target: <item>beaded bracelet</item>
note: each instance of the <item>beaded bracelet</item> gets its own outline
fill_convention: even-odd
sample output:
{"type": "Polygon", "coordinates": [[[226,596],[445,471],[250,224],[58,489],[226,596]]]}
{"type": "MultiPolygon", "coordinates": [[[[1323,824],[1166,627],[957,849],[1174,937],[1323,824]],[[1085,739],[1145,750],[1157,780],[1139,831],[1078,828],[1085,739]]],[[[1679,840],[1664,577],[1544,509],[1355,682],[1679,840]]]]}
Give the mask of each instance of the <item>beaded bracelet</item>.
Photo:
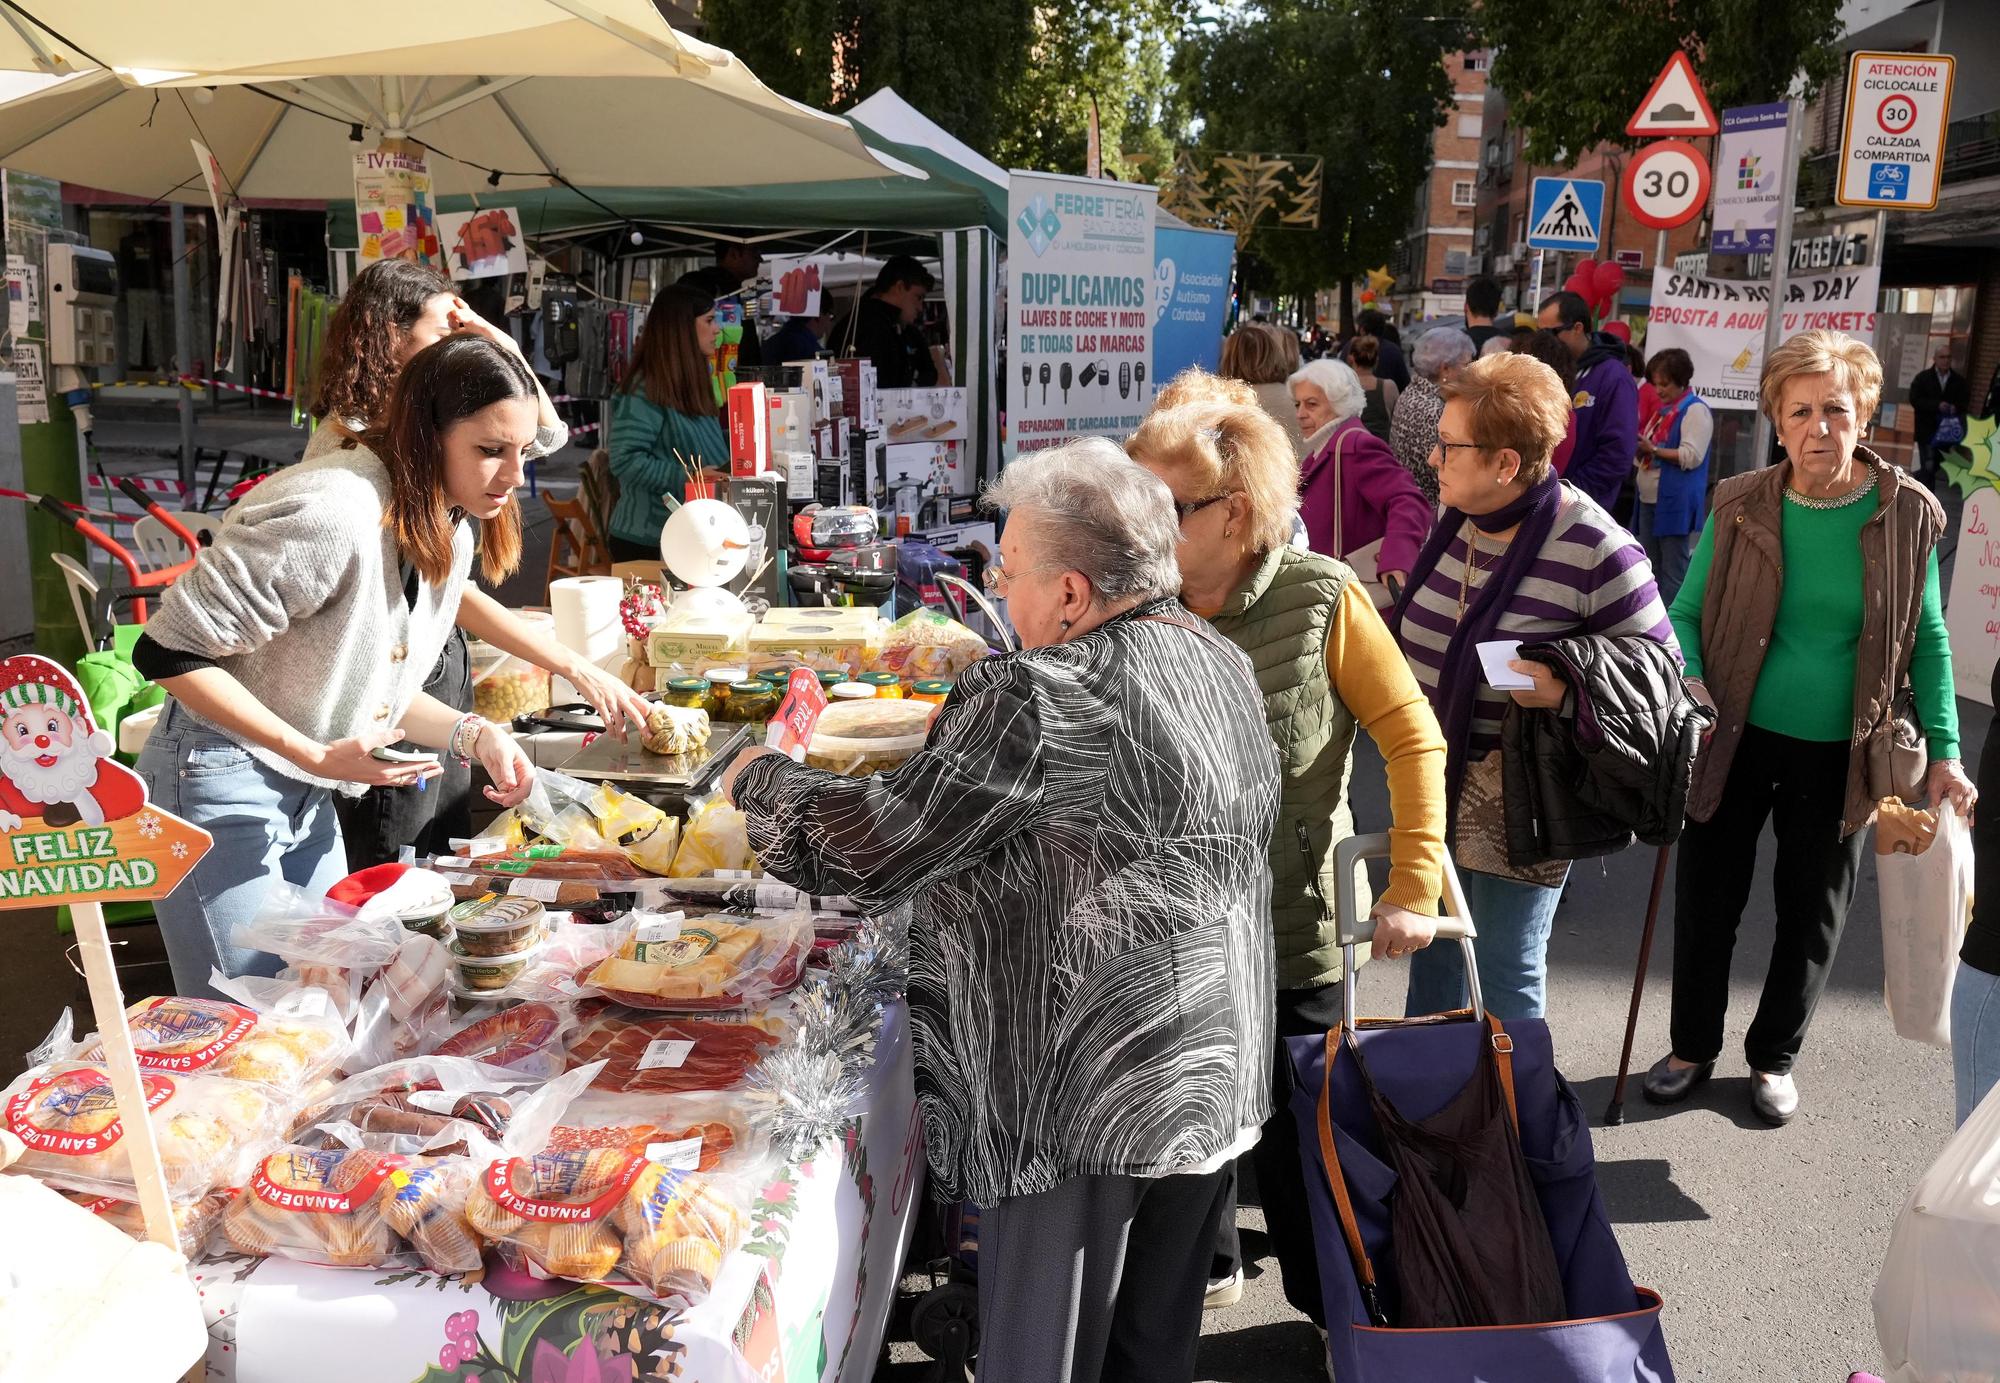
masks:
{"type": "Polygon", "coordinates": [[[462,716],[455,724],[449,738],[448,751],[462,763],[469,763],[474,756],[479,735],[487,726],[487,722],[475,713],[462,716]]]}

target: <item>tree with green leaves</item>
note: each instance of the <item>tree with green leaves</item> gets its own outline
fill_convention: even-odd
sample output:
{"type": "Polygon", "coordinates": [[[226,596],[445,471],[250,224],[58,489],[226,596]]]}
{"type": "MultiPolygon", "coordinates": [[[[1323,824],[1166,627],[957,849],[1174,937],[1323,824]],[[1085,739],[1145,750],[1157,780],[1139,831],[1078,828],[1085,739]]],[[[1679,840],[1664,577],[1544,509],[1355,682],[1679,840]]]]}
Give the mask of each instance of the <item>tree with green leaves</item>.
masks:
{"type": "Polygon", "coordinates": [[[1391,258],[1407,232],[1412,207],[1430,172],[1433,135],[1453,107],[1453,89],[1442,58],[1467,43],[1463,0],[1267,0],[1232,10],[1184,39],[1175,66],[1199,144],[1207,149],[1316,156],[1324,160],[1321,221],[1317,230],[1265,228],[1252,235],[1243,266],[1244,285],[1300,294],[1339,284],[1343,327],[1353,320],[1352,285],[1357,277],[1391,258]]]}
{"type": "Polygon", "coordinates": [[[1170,151],[1164,130],[1175,118],[1167,65],[1175,11],[1169,0],[769,0],[706,0],[702,8],[708,40],[735,52],[772,89],[816,108],[839,111],[888,86],[957,138],[1000,164],[1075,173],[1084,172],[1092,98],[1099,112],[1104,171],[1134,178],[1147,157],[1161,158],[1170,151]]]}
{"type": "Polygon", "coordinates": [[[1800,95],[1809,96],[1840,68],[1841,0],[1647,0],[1480,0],[1479,21],[1484,41],[1497,51],[1492,81],[1507,94],[1510,122],[1526,132],[1528,161],[1559,166],[1599,143],[1630,147],[1639,142],[1624,134],[1624,126],[1675,49],[1687,51],[1714,108],[1779,101],[1792,94],[1795,75],[1802,79],[1800,95]]]}

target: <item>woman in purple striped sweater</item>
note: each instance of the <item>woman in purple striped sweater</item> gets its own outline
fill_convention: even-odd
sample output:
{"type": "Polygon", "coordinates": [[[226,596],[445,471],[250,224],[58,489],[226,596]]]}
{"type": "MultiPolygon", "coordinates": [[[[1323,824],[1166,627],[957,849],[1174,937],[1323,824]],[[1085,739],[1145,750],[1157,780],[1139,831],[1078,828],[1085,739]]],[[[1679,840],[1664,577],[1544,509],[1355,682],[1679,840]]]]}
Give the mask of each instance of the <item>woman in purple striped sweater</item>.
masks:
{"type": "MultiPolygon", "coordinates": [[[[1554,370],[1527,355],[1499,355],[1467,365],[1442,391],[1446,401],[1430,463],[1438,471],[1443,512],[1415,564],[1391,625],[1443,728],[1447,746],[1448,835],[1478,932],[1475,948],[1486,1007],[1501,1018],[1538,1017],[1544,1013],[1547,941],[1568,865],[1560,860],[1519,870],[1508,865],[1499,740],[1508,695],[1525,707],[1555,707],[1563,701],[1564,686],[1543,663],[1515,660],[1510,667],[1534,681],[1533,688],[1503,693],[1487,684],[1477,649],[1481,643],[1533,641],[1581,635],[1642,635],[1678,647],[1642,547],[1595,502],[1554,475],[1550,457],[1566,431],[1570,403],[1554,370]]],[[[1467,1001],[1459,949],[1434,947],[1415,953],[1406,1010],[1411,1016],[1460,1008],[1467,1001]]]]}

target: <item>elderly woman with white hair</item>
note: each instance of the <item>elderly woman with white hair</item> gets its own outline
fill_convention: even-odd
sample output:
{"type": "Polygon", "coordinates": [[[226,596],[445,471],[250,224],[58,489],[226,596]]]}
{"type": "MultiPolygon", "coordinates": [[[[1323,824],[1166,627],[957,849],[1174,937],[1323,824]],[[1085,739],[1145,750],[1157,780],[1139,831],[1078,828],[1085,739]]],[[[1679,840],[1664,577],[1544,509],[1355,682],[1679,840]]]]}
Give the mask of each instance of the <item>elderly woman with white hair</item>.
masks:
{"type": "Polygon", "coordinates": [[[919,1100],[932,1176],[940,1194],[985,1206],[980,1245],[981,1376],[1068,1381],[1190,1379],[1226,1171],[1269,1115],[1274,988],[1267,847],[1278,811],[1279,767],[1249,659],[1180,604],[1176,512],[1169,489],[1107,441],[1092,439],[1021,457],[987,495],[1007,513],[998,579],[1024,647],[967,669],[933,721],[924,750],[890,774],[850,779],[757,750],[732,764],[724,783],[767,870],[809,892],[851,895],[873,909],[912,904],[911,1002],[919,1100]]]}
{"type": "Polygon", "coordinates": [[[1384,441],[1370,433],[1362,421],[1367,396],[1352,368],[1338,361],[1325,358],[1309,362],[1288,380],[1305,442],[1300,484],[1300,511],[1313,551],[1343,560],[1361,577],[1378,607],[1385,606],[1401,587],[1431,529],[1436,509],[1384,441]]]}
{"type": "Polygon", "coordinates": [[[1411,384],[1397,399],[1388,442],[1397,460],[1416,480],[1427,500],[1435,506],[1440,498],[1437,472],[1429,464],[1430,454],[1437,441],[1438,425],[1445,404],[1441,388],[1476,358],[1477,350],[1469,334],[1455,328],[1439,327],[1425,332],[1414,344],[1410,354],[1411,384]]]}

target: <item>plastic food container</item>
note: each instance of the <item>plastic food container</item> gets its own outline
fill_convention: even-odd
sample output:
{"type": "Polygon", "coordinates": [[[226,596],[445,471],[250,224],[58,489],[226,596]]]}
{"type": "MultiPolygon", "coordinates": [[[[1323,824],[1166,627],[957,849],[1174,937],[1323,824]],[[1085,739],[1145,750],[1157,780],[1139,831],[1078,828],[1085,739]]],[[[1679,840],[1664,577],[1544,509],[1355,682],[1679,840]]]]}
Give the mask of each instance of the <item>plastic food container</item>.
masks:
{"type": "Polygon", "coordinates": [[[822,714],[807,753],[807,764],[851,776],[866,776],[896,768],[923,748],[935,705],[903,699],[873,699],[841,702],[829,706],[822,714]]]}
{"type": "Polygon", "coordinates": [[[455,954],[471,957],[496,957],[514,953],[539,943],[545,931],[545,908],[540,902],[525,896],[489,896],[456,905],[450,910],[451,946],[455,954]]]}
{"type": "MultiPolygon", "coordinates": [[[[544,713],[552,703],[550,672],[477,639],[468,639],[468,653],[472,672],[474,712],[504,725],[518,715],[544,713]]],[[[523,610],[515,612],[522,621],[534,626],[550,638],[554,637],[554,615],[545,611],[523,610]]]]}
{"type": "Polygon", "coordinates": [[[488,955],[468,954],[459,948],[463,937],[454,940],[450,948],[451,958],[462,991],[474,993],[489,993],[504,989],[523,973],[540,952],[543,944],[540,940],[515,951],[488,955]]]}

